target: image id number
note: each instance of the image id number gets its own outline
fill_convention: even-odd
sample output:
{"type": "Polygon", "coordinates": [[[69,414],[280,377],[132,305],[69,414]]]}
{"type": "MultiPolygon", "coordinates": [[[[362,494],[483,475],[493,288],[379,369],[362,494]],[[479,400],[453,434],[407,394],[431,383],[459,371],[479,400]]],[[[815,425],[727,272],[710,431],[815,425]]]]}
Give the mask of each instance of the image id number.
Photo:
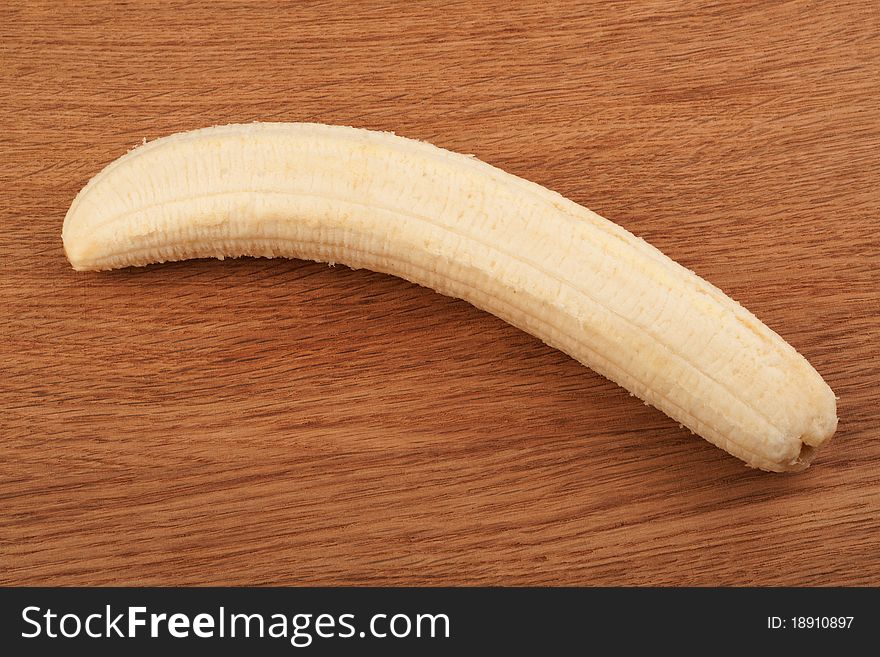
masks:
{"type": "Polygon", "coordinates": [[[768,629],[847,629],[851,628],[854,618],[853,616],[833,616],[829,617],[823,616],[796,616],[785,618],[770,615],[767,619],[767,625],[768,629]]]}

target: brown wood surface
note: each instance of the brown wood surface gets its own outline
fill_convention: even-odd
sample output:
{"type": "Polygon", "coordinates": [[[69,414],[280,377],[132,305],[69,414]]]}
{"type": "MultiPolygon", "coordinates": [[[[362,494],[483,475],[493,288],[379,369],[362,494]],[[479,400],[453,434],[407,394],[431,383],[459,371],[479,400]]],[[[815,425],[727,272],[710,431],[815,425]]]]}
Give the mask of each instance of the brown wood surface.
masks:
{"type": "Polygon", "coordinates": [[[0,584],[869,584],[880,585],[880,445],[878,433],[880,129],[880,11],[875,2],[558,2],[508,3],[486,3],[127,3],[3,2],[0,22],[0,584]],[[320,121],[389,130],[465,152],[559,191],[632,230],[731,294],[804,353],[839,395],[840,432],[805,474],[773,475],[751,470],[572,360],[485,313],[400,280],[364,271],[286,260],[197,261],[109,273],[74,274],[61,251],[60,226],[70,201],[93,173],[143,140],[200,126],[254,120],[320,121]]]}

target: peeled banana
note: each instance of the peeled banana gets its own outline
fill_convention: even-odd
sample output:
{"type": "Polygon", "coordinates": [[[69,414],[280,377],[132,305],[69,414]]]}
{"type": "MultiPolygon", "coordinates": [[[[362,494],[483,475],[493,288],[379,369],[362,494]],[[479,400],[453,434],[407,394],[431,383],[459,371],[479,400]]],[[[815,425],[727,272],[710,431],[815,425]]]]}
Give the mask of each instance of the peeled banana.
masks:
{"type": "Polygon", "coordinates": [[[628,231],[556,193],[470,157],[391,134],[347,127],[300,123],[255,123],[214,127],[171,135],[140,146],[102,169],[78,194],[65,217],[62,234],[65,251],[75,270],[100,270],[199,257],[280,256],[336,263],[388,273],[465,300],[540,338],[615,382],[701,436],[754,467],[770,471],[803,470],[837,428],[836,396],[805,358],[737,302],[628,231]]]}

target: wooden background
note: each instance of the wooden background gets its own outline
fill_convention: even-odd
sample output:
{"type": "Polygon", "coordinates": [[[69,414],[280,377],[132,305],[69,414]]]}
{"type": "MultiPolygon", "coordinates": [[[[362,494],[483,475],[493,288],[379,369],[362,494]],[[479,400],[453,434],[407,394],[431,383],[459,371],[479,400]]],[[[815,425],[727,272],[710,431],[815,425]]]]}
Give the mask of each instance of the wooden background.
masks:
{"type": "Polygon", "coordinates": [[[534,2],[511,10],[505,0],[491,3],[293,3],[2,3],[0,21],[0,584],[638,584],[880,584],[880,443],[877,439],[880,338],[880,216],[880,13],[875,2],[534,2]],[[103,274],[75,274],[62,255],[62,219],[74,195],[102,166],[144,140],[200,126],[250,120],[317,121],[391,130],[467,153],[555,189],[626,226],[737,298],[806,355],[839,395],[840,432],[807,473],[785,476],[752,471],[563,355],[470,306],[387,276],[295,261],[198,261],[103,274]]]}

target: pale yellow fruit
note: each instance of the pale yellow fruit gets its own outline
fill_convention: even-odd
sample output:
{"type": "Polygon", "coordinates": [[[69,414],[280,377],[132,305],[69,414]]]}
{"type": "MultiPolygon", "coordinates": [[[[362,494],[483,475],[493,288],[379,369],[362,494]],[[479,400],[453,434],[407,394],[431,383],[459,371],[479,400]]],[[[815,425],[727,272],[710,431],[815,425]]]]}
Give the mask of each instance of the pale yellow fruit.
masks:
{"type": "Polygon", "coordinates": [[[469,157],[387,133],[315,124],[256,123],[216,127],[177,134],[140,146],[106,167],[76,197],[64,220],[63,239],[66,252],[76,270],[98,270],[199,257],[280,256],[339,263],[389,273],[467,301],[536,336],[612,380],[718,446],[755,467],[775,471],[803,469],[837,428],[836,399],[830,388],[800,354],[737,302],[631,233],[554,192],[469,157]]]}

